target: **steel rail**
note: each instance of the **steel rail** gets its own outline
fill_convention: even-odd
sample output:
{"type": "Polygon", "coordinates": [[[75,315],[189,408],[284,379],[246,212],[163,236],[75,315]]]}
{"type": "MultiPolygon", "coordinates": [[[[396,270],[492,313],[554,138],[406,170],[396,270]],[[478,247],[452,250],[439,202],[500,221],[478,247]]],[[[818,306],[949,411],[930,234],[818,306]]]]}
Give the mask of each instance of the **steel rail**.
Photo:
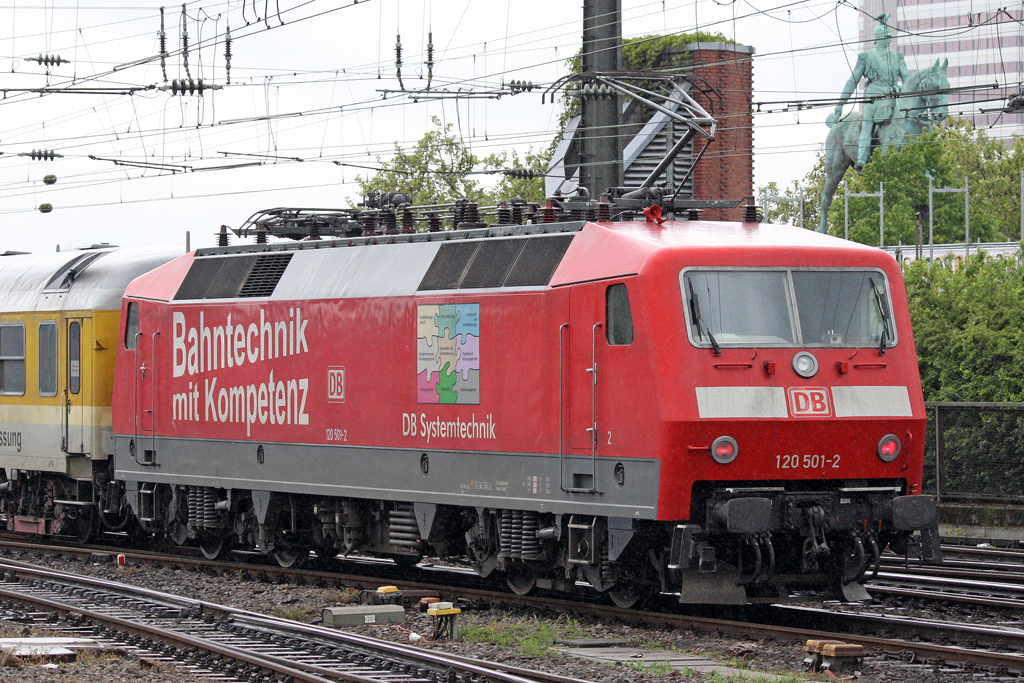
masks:
{"type": "MultiPolygon", "coordinates": [[[[150,638],[172,645],[180,649],[193,648],[207,652],[258,668],[289,676],[297,683],[329,683],[339,679],[336,672],[331,672],[334,676],[326,678],[290,666],[291,662],[272,656],[257,656],[242,650],[155,626],[143,624],[78,606],[0,587],[0,596],[11,602],[33,607],[40,607],[61,615],[79,615],[98,625],[139,636],[150,638]]],[[[380,683],[373,679],[344,679],[359,683],[380,683]]]]}
{"type": "MultiPolygon", "coordinates": [[[[57,580],[171,605],[242,625],[258,628],[273,625],[278,631],[286,631],[295,636],[310,636],[371,650],[376,653],[451,669],[454,663],[463,672],[498,683],[535,683],[540,680],[549,683],[587,683],[579,679],[525,669],[517,667],[437,653],[419,648],[411,648],[387,641],[328,628],[305,624],[273,616],[165,593],[149,589],[61,571],[42,568],[23,562],[0,559],[0,566],[13,573],[48,580],[57,580]]],[[[340,672],[327,668],[266,655],[267,660],[279,660],[280,664],[300,668],[310,675],[332,680],[345,680],[354,683],[380,683],[378,679],[340,672]]],[[[74,606],[76,613],[86,612],[74,606]]],[[[0,591],[0,595],[10,591],[0,591]]],[[[211,650],[205,646],[200,649],[211,650]]]]}
{"type": "MultiPolygon", "coordinates": [[[[621,608],[580,601],[534,595],[529,596],[495,595],[493,587],[483,588],[432,584],[424,580],[411,581],[403,579],[398,584],[406,589],[429,589],[455,593],[468,599],[504,600],[524,606],[556,610],[585,611],[599,618],[633,624],[661,624],[710,633],[722,633],[758,638],[764,637],[804,639],[832,638],[893,654],[910,651],[920,658],[941,658],[948,661],[965,662],[991,666],[1004,666],[1024,670],[1024,655],[918,642],[909,639],[924,633],[947,640],[951,637],[965,636],[972,639],[987,639],[994,643],[1018,643],[1012,647],[1024,650],[1024,633],[938,622],[923,622],[918,619],[900,619],[822,610],[814,612],[806,610],[788,620],[807,623],[811,615],[816,615],[824,626],[820,628],[798,628],[778,623],[757,623],[621,608]],[[906,640],[859,635],[866,628],[891,631],[897,629],[907,633],[906,640]],[[849,630],[836,630],[836,625],[849,624],[849,630]]],[[[316,580],[326,577],[366,582],[367,578],[323,572],[304,572],[267,567],[265,568],[294,578],[301,577],[316,580]]],[[[176,566],[192,563],[225,568],[241,567],[250,570],[263,568],[238,563],[204,562],[197,559],[184,561],[179,558],[176,566]]],[[[893,589],[868,585],[869,590],[896,593],[893,589]]],[[[794,608],[775,607],[782,614],[794,608]]],[[[942,594],[940,600],[953,600],[949,594],[942,594]]],[[[934,598],[918,591],[917,597],[934,598]]]]}

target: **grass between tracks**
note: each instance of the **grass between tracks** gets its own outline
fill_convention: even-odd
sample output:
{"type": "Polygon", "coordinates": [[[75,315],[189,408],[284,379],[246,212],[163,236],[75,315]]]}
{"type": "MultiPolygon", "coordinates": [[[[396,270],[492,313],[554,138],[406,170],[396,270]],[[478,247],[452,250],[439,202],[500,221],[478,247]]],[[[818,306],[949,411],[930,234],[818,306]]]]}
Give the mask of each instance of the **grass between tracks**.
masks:
{"type": "Polygon", "coordinates": [[[459,639],[466,642],[484,643],[516,649],[524,656],[535,656],[556,654],[552,649],[556,639],[579,637],[586,634],[580,631],[577,621],[570,617],[561,617],[553,623],[530,618],[507,615],[499,620],[483,620],[470,615],[464,615],[459,625],[459,639]]]}

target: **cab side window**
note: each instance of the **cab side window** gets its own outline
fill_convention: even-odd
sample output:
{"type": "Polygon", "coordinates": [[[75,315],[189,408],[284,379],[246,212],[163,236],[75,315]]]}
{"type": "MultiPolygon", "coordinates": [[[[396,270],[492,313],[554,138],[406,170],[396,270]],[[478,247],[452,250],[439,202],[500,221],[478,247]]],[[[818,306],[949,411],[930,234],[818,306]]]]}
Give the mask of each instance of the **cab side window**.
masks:
{"type": "Polygon", "coordinates": [[[68,385],[69,391],[73,394],[78,394],[80,391],[81,379],[81,324],[77,321],[69,322],[68,331],[68,360],[69,380],[68,385]]]}
{"type": "Polygon", "coordinates": [[[58,379],[58,337],[56,321],[45,321],[39,324],[38,337],[38,391],[40,396],[56,396],[58,379]]]}
{"type": "Polygon", "coordinates": [[[615,284],[608,287],[606,291],[606,335],[609,345],[628,345],[632,343],[634,338],[634,332],[627,288],[625,284],[615,284]]]}
{"type": "Polygon", "coordinates": [[[137,303],[131,302],[128,306],[124,343],[127,350],[134,350],[137,346],[137,335],[139,331],[139,307],[137,303]]]}
{"type": "Polygon", "coordinates": [[[24,395],[26,383],[25,358],[25,328],[23,323],[1,323],[0,328],[0,394],[9,395],[24,395]]]}

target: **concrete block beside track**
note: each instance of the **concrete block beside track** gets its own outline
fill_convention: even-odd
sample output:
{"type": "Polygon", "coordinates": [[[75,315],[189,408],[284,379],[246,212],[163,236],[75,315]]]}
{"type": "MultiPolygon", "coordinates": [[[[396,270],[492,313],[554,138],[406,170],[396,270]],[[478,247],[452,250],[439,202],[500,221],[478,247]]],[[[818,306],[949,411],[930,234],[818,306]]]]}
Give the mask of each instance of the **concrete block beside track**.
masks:
{"type": "Polygon", "coordinates": [[[336,628],[379,624],[383,625],[401,623],[405,622],[405,609],[398,605],[359,605],[355,606],[325,607],[322,614],[323,625],[336,628]]]}

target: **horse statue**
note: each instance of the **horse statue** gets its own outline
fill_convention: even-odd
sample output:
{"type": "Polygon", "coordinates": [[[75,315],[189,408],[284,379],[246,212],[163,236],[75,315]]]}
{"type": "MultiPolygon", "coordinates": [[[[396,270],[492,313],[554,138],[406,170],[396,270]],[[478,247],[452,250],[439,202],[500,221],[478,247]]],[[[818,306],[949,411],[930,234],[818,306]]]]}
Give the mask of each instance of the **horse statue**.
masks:
{"type": "MultiPolygon", "coordinates": [[[[928,130],[933,122],[945,120],[948,115],[948,97],[945,91],[950,87],[946,74],[948,59],[941,61],[937,59],[934,64],[911,74],[904,84],[903,94],[893,100],[892,114],[875,126],[871,147],[872,153],[878,146],[884,151],[891,145],[900,150],[908,138],[913,138],[928,130]]],[[[827,215],[837,188],[847,169],[855,164],[858,154],[858,144],[861,128],[861,112],[852,112],[840,118],[833,113],[825,120],[830,129],[826,139],[824,163],[826,178],[821,197],[819,232],[826,233],[827,215]]]]}

